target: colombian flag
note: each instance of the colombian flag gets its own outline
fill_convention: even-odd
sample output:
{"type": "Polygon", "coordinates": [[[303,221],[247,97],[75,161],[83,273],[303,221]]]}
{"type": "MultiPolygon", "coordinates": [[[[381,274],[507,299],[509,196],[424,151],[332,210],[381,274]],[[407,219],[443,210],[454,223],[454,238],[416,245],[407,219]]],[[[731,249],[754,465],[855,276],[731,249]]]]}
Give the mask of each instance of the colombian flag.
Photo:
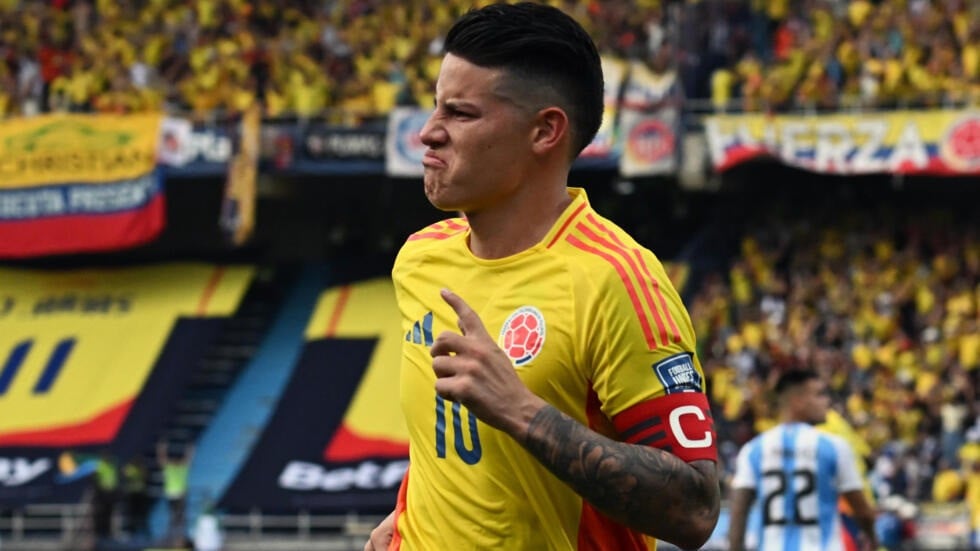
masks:
{"type": "Polygon", "coordinates": [[[159,234],[165,223],[164,197],[160,175],[155,168],[161,114],[115,115],[57,114],[8,120],[0,123],[0,258],[18,258],[120,249],[148,242],[159,234]]]}

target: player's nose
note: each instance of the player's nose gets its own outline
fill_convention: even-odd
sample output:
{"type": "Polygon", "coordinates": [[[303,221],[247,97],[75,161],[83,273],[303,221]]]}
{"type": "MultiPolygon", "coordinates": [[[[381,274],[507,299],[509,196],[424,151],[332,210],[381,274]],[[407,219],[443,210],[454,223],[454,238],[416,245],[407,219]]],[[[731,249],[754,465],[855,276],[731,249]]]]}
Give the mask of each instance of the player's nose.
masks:
{"type": "Polygon", "coordinates": [[[445,143],[448,138],[448,134],[445,129],[438,121],[433,113],[426,121],[419,133],[419,137],[422,143],[430,148],[437,147],[445,143]]]}

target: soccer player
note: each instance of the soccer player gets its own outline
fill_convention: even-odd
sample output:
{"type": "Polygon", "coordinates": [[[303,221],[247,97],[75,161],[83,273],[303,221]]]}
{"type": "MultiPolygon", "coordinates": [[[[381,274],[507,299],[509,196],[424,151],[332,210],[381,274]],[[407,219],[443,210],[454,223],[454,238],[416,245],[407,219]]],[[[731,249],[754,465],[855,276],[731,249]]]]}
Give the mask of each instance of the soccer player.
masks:
{"type": "Polygon", "coordinates": [[[374,530],[364,549],[648,550],[646,534],[686,548],[697,548],[710,537],[720,511],[716,443],[690,318],[657,257],[592,209],[583,190],[566,187],[572,159],[593,139],[602,117],[603,81],[597,49],[583,29],[562,11],[539,4],[491,5],[465,14],[446,35],[434,111],[419,135],[426,146],[424,192],[434,207],[465,215],[439,222],[410,236],[395,259],[393,278],[405,332],[400,385],[401,402],[409,430],[410,464],[393,513],[374,530]]]}
{"type": "Polygon", "coordinates": [[[862,491],[862,481],[857,470],[853,451],[843,439],[816,429],[813,425],[825,419],[829,405],[826,385],[813,370],[790,370],[781,375],[775,387],[780,413],[780,424],[755,437],[740,450],[732,483],[731,520],[729,531],[730,551],[744,550],[748,511],[754,501],[760,509],[761,524],[756,527],[755,539],[759,550],[778,549],[785,551],[833,551],[842,549],[842,530],[838,506],[840,495],[850,505],[863,537],[859,543],[863,549],[875,549],[874,512],[862,491]]]}

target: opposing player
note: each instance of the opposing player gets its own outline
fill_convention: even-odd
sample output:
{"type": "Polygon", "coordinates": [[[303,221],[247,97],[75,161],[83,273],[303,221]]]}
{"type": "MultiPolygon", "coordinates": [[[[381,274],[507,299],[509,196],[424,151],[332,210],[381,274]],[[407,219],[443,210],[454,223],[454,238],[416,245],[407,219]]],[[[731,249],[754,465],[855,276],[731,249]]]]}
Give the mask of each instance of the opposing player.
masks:
{"type": "Polygon", "coordinates": [[[732,483],[731,518],[729,533],[730,551],[741,551],[745,546],[748,513],[753,501],[760,509],[760,521],[753,538],[759,550],[778,549],[785,551],[833,551],[842,549],[842,529],[837,500],[842,496],[847,501],[860,528],[859,548],[875,550],[874,512],[864,494],[853,451],[843,439],[816,429],[813,425],[825,419],[829,405],[826,385],[813,370],[791,370],[781,375],[775,388],[781,417],[779,425],[755,437],[740,450],[732,483]]]}
{"type": "Polygon", "coordinates": [[[410,435],[410,464],[395,510],[374,532],[365,549],[633,550],[647,548],[645,533],[693,549],[709,538],[720,510],[714,434],[690,318],[656,257],[591,208],[584,190],[566,187],[571,162],[595,135],[602,117],[603,83],[598,53],[589,37],[574,20],[551,6],[493,4],[465,15],[449,31],[437,86],[435,110],[423,129],[426,198],[439,209],[465,213],[412,234],[399,253],[392,272],[405,332],[400,393],[410,435]]]}

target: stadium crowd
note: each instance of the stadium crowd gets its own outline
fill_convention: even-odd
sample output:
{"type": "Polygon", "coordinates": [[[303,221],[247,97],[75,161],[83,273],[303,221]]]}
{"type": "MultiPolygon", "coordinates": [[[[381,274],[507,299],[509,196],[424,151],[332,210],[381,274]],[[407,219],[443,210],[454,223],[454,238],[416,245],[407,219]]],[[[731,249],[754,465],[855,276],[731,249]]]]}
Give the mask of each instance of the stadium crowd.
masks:
{"type": "MultiPolygon", "coordinates": [[[[340,122],[352,123],[390,111],[396,105],[430,105],[442,36],[450,21],[473,3],[459,0],[398,3],[379,0],[277,1],[218,0],[118,2],[106,0],[0,0],[0,116],[25,115],[52,110],[124,112],[165,108],[203,116],[240,112],[259,101],[268,116],[314,117],[329,111],[340,122]]],[[[803,106],[817,108],[921,106],[976,102],[980,97],[980,4],[961,0],[618,0],[550,0],[583,22],[605,55],[622,60],[641,60],[660,53],[678,70],[687,98],[710,98],[715,109],[774,110],[803,106]]]]}
{"type": "MultiPolygon", "coordinates": [[[[288,1],[257,0],[153,0],[149,2],[94,0],[0,0],[0,117],[55,110],[121,112],[166,108],[203,116],[240,112],[259,101],[268,116],[314,117],[328,111],[340,122],[352,122],[389,112],[396,105],[430,105],[442,35],[451,20],[473,4],[461,0],[406,2],[376,0],[288,1]]],[[[963,0],[617,0],[551,0],[585,24],[604,54],[613,59],[642,59],[664,51],[680,73],[686,98],[710,98],[714,110],[777,110],[798,107],[825,109],[971,104],[980,100],[980,4],[963,0]]]]}
{"type": "MultiPolygon", "coordinates": [[[[25,115],[52,110],[126,112],[164,108],[191,112],[196,116],[240,112],[259,101],[268,116],[292,115],[306,118],[333,111],[344,123],[389,112],[396,104],[431,106],[434,80],[438,72],[442,34],[454,18],[471,7],[473,2],[428,0],[402,3],[377,0],[292,1],[198,0],[157,0],[119,3],[108,0],[0,0],[0,116],[25,115]]],[[[658,0],[597,2],[558,0],[554,2],[585,23],[605,52],[623,57],[646,44],[663,44],[666,33],[658,0]]]]}
{"type": "Polygon", "coordinates": [[[908,221],[898,216],[875,216],[849,211],[847,215],[818,214],[803,221],[777,218],[746,233],[729,273],[709,275],[690,305],[716,415],[721,453],[730,471],[739,446],[774,423],[770,390],[779,372],[798,367],[816,368],[831,387],[835,414],[828,418],[829,429],[845,434],[868,463],[871,484],[880,500],[894,494],[913,501],[951,501],[965,498],[980,513],[980,285],[980,228],[974,223],[925,214],[908,221]]]}
{"type": "Polygon", "coordinates": [[[722,9],[708,10],[708,40],[704,42],[711,63],[718,67],[711,76],[710,93],[715,109],[725,109],[735,100],[746,110],[776,110],[791,106],[824,109],[868,107],[929,107],[951,104],[976,103],[980,98],[980,4],[967,0],[755,0],[751,2],[724,2],[722,9]]]}

